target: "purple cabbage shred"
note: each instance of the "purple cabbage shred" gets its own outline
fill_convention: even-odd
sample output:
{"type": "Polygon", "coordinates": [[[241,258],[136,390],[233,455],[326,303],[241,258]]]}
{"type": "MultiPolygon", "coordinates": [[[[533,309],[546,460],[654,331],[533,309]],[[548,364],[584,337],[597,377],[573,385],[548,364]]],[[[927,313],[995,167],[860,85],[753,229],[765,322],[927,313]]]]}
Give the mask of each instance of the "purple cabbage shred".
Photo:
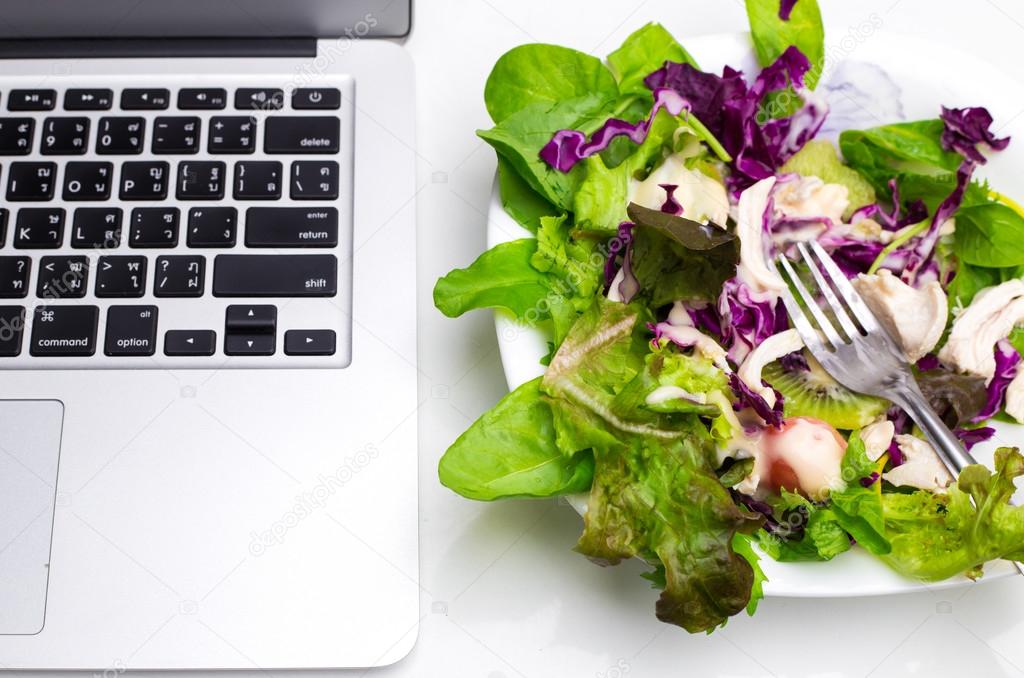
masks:
{"type": "Polygon", "coordinates": [[[994,353],[996,368],[994,375],[987,385],[987,399],[985,405],[975,416],[970,419],[970,423],[979,423],[993,416],[1001,409],[1006,390],[1016,374],[1022,357],[1007,339],[1002,339],[995,344],[994,353]]]}
{"type": "Polygon", "coordinates": [[[784,21],[789,21],[792,12],[798,0],[780,0],[779,18],[784,21]]]}
{"type": "Polygon", "coordinates": [[[970,162],[977,164],[985,164],[986,158],[976,147],[983,143],[993,150],[1000,151],[1006,148],[1010,141],[1010,137],[997,138],[990,128],[994,119],[985,107],[951,108],[942,107],[941,118],[944,124],[944,130],[941,137],[941,142],[944,150],[957,152],[970,162]]]}
{"type": "MultiPolygon", "coordinates": [[[[769,406],[763,397],[751,389],[740,379],[736,373],[732,372],[729,376],[729,385],[738,397],[740,405],[752,408],[767,424],[775,428],[781,428],[783,417],[783,396],[773,388],[776,398],[774,406],[769,406]]],[[[762,382],[766,387],[771,385],[762,382]]]]}
{"type": "Polygon", "coordinates": [[[969,452],[976,444],[989,440],[995,433],[995,428],[985,426],[971,429],[961,428],[957,428],[952,431],[958,437],[969,452]]]}
{"type": "Polygon", "coordinates": [[[672,89],[661,88],[654,91],[654,105],[647,119],[634,123],[615,118],[608,119],[588,140],[584,133],[576,130],[559,130],[541,150],[539,155],[548,165],[562,172],[568,172],[583,159],[605,150],[615,137],[625,136],[638,145],[645,140],[658,112],[663,109],[673,116],[677,116],[691,107],[688,101],[672,89]]]}
{"type": "Polygon", "coordinates": [[[659,187],[663,189],[666,193],[666,198],[660,209],[662,212],[678,216],[683,215],[683,206],[675,199],[674,194],[678,187],[676,184],[659,184],[659,187]]]}
{"type": "Polygon", "coordinates": [[[859,481],[862,486],[866,488],[870,488],[880,477],[878,472],[873,471],[869,476],[860,479],[859,481]]]}

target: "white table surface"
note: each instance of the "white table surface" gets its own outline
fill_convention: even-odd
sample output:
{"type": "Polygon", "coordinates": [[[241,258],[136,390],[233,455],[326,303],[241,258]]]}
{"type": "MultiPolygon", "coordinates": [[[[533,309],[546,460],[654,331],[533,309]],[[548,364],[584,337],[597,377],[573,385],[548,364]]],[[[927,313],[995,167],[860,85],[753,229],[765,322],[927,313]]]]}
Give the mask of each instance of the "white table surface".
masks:
{"type": "MultiPolygon", "coordinates": [[[[695,676],[999,676],[1024,674],[1024,581],[1010,579],[958,590],[856,600],[766,599],[754,618],[738,617],[710,636],[692,636],[654,619],[655,592],[639,577],[640,567],[599,568],[571,550],[580,532],[580,519],[556,501],[520,501],[486,504],[461,499],[438,484],[435,464],[449,443],[506,392],[490,314],[480,311],[452,321],[434,310],[430,296],[434,281],[453,267],[468,265],[483,249],[487,206],[495,164],[494,153],[472,133],[490,125],[482,100],[483,83],[494,61],[506,50],[525,41],[554,42],[602,55],[618,46],[625,35],[651,19],[663,22],[685,43],[687,36],[743,30],[747,23],[741,0],[417,0],[414,30],[406,44],[418,67],[419,245],[421,410],[420,451],[422,620],[418,644],[406,660],[371,674],[385,676],[469,676],[480,678],[695,676]]],[[[1024,42],[1024,3],[1012,0],[978,0],[969,3],[920,0],[821,0],[828,27],[841,32],[877,14],[885,31],[918,35],[971,51],[1024,78],[1019,46],[1024,42]]]]}

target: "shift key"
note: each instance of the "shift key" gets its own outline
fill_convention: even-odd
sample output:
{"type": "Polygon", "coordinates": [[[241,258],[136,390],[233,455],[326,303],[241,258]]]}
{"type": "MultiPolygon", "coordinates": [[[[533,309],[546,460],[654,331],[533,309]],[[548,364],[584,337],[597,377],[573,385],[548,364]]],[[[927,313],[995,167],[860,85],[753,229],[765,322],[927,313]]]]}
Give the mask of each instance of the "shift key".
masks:
{"type": "Polygon", "coordinates": [[[337,292],[337,258],[333,255],[233,255],[223,254],[215,257],[213,295],[221,297],[326,297],[335,296],[337,292]]]}
{"type": "Polygon", "coordinates": [[[287,248],[296,247],[335,247],[338,243],[338,210],[332,207],[251,207],[246,212],[246,223],[245,236],[246,246],[255,248],[260,247],[287,248]]]}

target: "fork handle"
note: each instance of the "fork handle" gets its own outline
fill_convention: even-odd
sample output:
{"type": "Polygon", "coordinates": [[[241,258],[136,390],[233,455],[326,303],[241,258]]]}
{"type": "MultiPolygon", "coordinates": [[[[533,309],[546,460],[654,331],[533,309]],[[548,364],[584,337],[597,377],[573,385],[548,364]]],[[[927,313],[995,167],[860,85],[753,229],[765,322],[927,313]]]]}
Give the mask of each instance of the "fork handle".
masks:
{"type": "Polygon", "coordinates": [[[916,384],[912,383],[901,387],[896,394],[896,404],[902,407],[923,432],[947,468],[955,478],[964,467],[977,463],[955,435],[950,430],[937,414],[927,401],[916,384]]]}

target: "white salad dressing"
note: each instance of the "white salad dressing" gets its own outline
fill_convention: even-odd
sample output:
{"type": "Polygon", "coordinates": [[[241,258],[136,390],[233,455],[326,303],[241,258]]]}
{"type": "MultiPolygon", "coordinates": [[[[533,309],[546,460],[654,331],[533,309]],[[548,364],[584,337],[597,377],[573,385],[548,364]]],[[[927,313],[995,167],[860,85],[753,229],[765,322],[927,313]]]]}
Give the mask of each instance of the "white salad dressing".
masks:
{"type": "Polygon", "coordinates": [[[751,351],[744,360],[737,371],[737,376],[752,390],[763,398],[770,407],[774,406],[776,398],[774,390],[770,387],[763,385],[761,375],[763,368],[770,363],[780,358],[804,347],[804,343],[796,329],[789,329],[769,337],[751,351]]]}
{"type": "Polygon", "coordinates": [[[692,326],[684,325],[674,325],[663,323],[658,326],[662,336],[682,346],[692,346],[697,353],[709,359],[720,369],[728,373],[731,369],[727,361],[727,353],[718,343],[692,326]]]}
{"type": "Polygon", "coordinates": [[[783,216],[801,218],[826,218],[834,225],[841,224],[843,214],[849,206],[849,192],[846,186],[826,182],[815,176],[802,176],[798,179],[780,184],[774,194],[774,204],[776,212],[783,216]]]}
{"type": "Polygon", "coordinates": [[[844,485],[841,474],[841,462],[846,449],[846,442],[831,425],[815,419],[802,417],[792,417],[785,420],[781,429],[765,428],[751,435],[742,434],[726,446],[737,458],[753,457],[755,461],[751,474],[736,486],[737,490],[752,495],[782,488],[800,492],[813,499],[822,499],[831,489],[841,489],[844,485]]]}

